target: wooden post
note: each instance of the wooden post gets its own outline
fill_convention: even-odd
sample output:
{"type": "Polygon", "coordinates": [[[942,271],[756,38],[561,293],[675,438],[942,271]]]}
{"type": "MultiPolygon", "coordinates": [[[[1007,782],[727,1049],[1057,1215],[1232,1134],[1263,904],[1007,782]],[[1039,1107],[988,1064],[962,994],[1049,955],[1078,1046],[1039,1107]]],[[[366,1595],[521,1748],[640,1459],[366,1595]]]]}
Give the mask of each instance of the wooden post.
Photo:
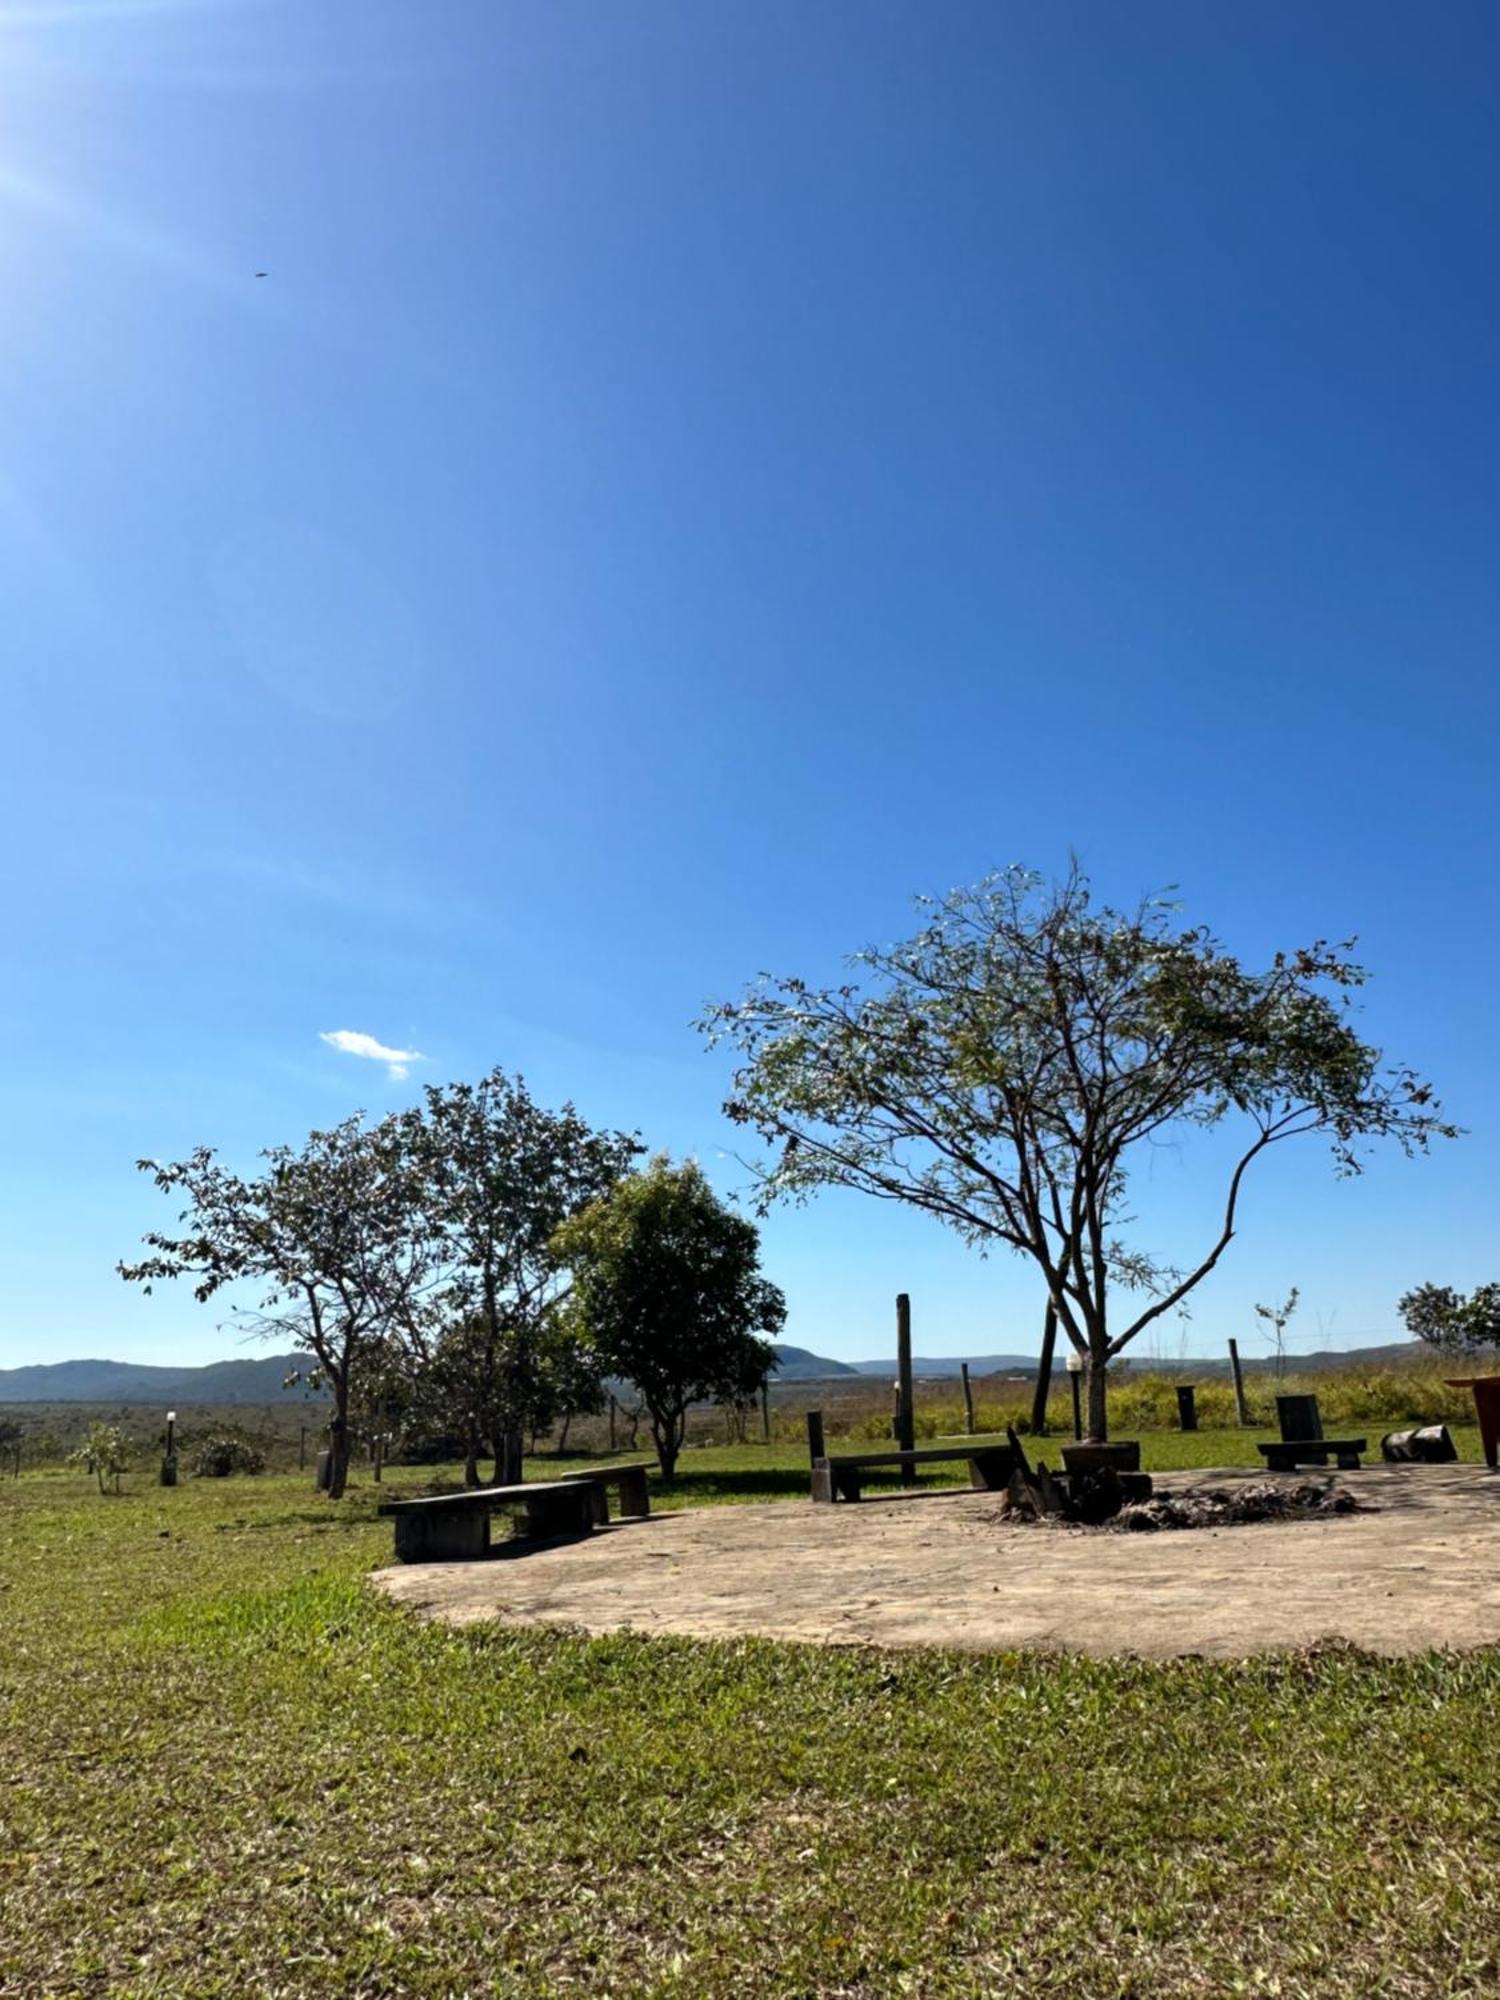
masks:
{"type": "Polygon", "coordinates": [[[975,1416],[972,1390],[967,1362],[960,1363],[961,1384],[965,1410],[965,1425],[966,1435],[975,1435],[975,1416]]]}
{"type": "Polygon", "coordinates": [[[385,1444],[386,1440],[383,1432],[377,1432],[373,1440],[373,1483],[382,1483],[385,1444]]]}
{"type": "Polygon", "coordinates": [[[1037,1436],[1047,1436],[1046,1415],[1054,1357],[1058,1322],[1055,1306],[1049,1299],[1045,1317],[1041,1353],[1031,1415],[1031,1433],[1037,1436]]]}
{"type": "MultiPolygon", "coordinates": [[[[897,1323],[899,1410],[898,1448],[907,1453],[914,1449],[914,1405],[912,1371],[910,1297],[902,1292],[896,1299],[897,1323]]],[[[905,1462],[901,1467],[901,1483],[905,1486],[914,1485],[916,1477],[915,1466],[905,1462]]]]}
{"type": "Polygon", "coordinates": [[[810,1463],[815,1463],[826,1455],[822,1411],[815,1409],[809,1409],[806,1414],[806,1422],[810,1463]]]}
{"type": "Polygon", "coordinates": [[[612,1394],[609,1398],[608,1412],[609,1418],[609,1449],[612,1454],[617,1450],[617,1400],[612,1394]]]}
{"type": "Polygon", "coordinates": [[[1195,1399],[1195,1388],[1193,1384],[1177,1385],[1176,1390],[1180,1430],[1184,1432],[1195,1432],[1198,1427],[1195,1399]]]}
{"type": "Polygon", "coordinates": [[[1238,1423],[1242,1427],[1250,1427],[1251,1420],[1247,1404],[1242,1371],[1237,1342],[1234,1338],[1229,1338],[1228,1345],[1232,1371],[1238,1423]]]}
{"type": "Polygon", "coordinates": [[[761,1407],[763,1442],[769,1446],[771,1439],[771,1432],[769,1402],[769,1385],[768,1380],[763,1379],[761,1387],[761,1407]]]}
{"type": "Polygon", "coordinates": [[[305,1424],[299,1427],[299,1470],[305,1469],[307,1428],[305,1424]]]}

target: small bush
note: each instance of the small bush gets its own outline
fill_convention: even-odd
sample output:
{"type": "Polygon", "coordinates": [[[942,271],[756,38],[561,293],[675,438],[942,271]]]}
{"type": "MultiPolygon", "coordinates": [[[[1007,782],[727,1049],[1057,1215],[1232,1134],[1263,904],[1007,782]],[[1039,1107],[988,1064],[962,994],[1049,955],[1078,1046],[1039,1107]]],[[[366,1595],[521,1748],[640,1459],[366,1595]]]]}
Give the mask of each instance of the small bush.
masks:
{"type": "Polygon", "coordinates": [[[223,1478],[236,1474],[259,1475],[265,1468],[265,1456],[259,1446],[245,1434],[230,1428],[223,1428],[213,1432],[195,1444],[188,1459],[191,1476],[202,1478],[223,1478]]]}

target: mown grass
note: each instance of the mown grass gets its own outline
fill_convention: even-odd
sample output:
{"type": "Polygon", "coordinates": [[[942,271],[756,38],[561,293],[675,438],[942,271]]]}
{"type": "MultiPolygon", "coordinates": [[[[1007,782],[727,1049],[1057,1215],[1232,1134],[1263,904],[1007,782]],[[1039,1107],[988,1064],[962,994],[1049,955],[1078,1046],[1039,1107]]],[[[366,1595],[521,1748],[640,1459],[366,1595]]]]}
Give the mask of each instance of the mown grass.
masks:
{"type": "MultiPolygon", "coordinates": [[[[1083,2000],[1231,1995],[1490,1996],[1500,1987],[1500,1924],[1492,1891],[1500,1850],[1500,1654],[1376,1662],[1340,1649],[1237,1666],[968,1657],[430,1627],[370,1594],[362,1579],[389,1549],[368,1483],[331,1508],[294,1476],[97,1496],[78,1478],[39,1475],[0,1485],[0,1996],[47,1996],[518,1996],[1083,1996],[1083,2000]]],[[[723,1498],[754,1469],[751,1448],[688,1455],[681,1497],[723,1498]]]]}

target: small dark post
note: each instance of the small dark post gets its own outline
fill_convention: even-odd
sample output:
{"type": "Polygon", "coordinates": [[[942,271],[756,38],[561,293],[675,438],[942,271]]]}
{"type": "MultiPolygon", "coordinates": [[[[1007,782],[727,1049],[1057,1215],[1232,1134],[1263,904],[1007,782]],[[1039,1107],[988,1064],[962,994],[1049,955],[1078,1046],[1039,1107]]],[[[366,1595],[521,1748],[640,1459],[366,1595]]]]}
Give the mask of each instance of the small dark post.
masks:
{"type": "Polygon", "coordinates": [[[1047,1436],[1046,1416],[1054,1358],[1058,1319],[1055,1304],[1049,1299],[1045,1315],[1041,1354],[1033,1401],[1031,1428],[1033,1435],[1047,1436]]]}
{"type": "Polygon", "coordinates": [[[822,1410],[811,1409],[806,1412],[806,1422],[810,1462],[814,1463],[826,1456],[822,1410]]]}
{"type": "Polygon", "coordinates": [[[305,1424],[299,1427],[299,1469],[305,1469],[307,1428],[305,1424]]]}
{"type": "Polygon", "coordinates": [[[617,1411],[618,1407],[616,1399],[612,1394],[609,1398],[608,1412],[609,1420],[609,1447],[612,1454],[617,1450],[617,1411]]]}
{"type": "MultiPolygon", "coordinates": [[[[899,1409],[898,1446],[904,1453],[914,1450],[914,1405],[912,1372],[910,1296],[902,1292],[897,1298],[897,1322],[899,1409]]],[[[904,1463],[901,1467],[901,1483],[908,1486],[915,1484],[916,1474],[915,1465],[904,1463]]]]}
{"type": "Polygon", "coordinates": [[[164,1453],[160,1470],[160,1484],[165,1487],[174,1487],[177,1483],[177,1474],[178,1470],[175,1443],[176,1412],[169,1411],[166,1418],[165,1441],[164,1453]]]}
{"type": "Polygon", "coordinates": [[[760,1393],[762,1424],[763,1442],[769,1446],[771,1439],[771,1431],[769,1401],[769,1384],[767,1379],[763,1379],[760,1393]]]}
{"type": "Polygon", "coordinates": [[[1068,1370],[1071,1389],[1073,1432],[1075,1442],[1083,1440],[1081,1392],[1083,1373],[1082,1358],[1070,1353],[1068,1370]]]}
{"type": "Polygon", "coordinates": [[[1238,1423],[1242,1427],[1249,1427],[1251,1421],[1246,1399],[1242,1369],[1236,1340],[1230,1337],[1228,1345],[1232,1371],[1238,1423]]]}
{"type": "Polygon", "coordinates": [[[1176,1393],[1180,1429],[1184,1432],[1196,1431],[1198,1427],[1195,1399],[1195,1386],[1190,1384],[1176,1386],[1176,1393]]]}
{"type": "Polygon", "coordinates": [[[373,1440],[373,1482],[382,1483],[384,1456],[386,1441],[384,1432],[376,1434],[373,1440]]]}
{"type": "Polygon", "coordinates": [[[967,1435],[975,1435],[975,1416],[972,1390],[967,1362],[961,1362],[960,1367],[961,1381],[965,1412],[965,1427],[967,1435]]]}

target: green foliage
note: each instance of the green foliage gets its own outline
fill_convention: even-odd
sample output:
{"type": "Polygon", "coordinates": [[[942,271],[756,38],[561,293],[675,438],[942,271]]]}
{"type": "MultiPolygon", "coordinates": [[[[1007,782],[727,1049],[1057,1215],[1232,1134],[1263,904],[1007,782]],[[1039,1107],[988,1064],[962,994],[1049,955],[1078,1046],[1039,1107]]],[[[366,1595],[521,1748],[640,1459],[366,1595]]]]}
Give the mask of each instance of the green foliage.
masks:
{"type": "Polygon", "coordinates": [[[611,1189],[642,1149],[633,1135],[592,1130],[570,1103],[554,1113],[534,1103],[523,1081],[497,1068],[474,1084],[429,1087],[423,1105],[400,1120],[401,1144],[422,1189],[422,1210],[433,1244],[438,1278],[426,1313],[402,1323],[408,1363],[434,1428],[459,1430],[476,1446],[487,1441],[500,1459],[506,1437],[546,1426],[576,1392],[591,1401],[585,1358],[564,1355],[573,1330],[561,1316],[567,1281],[552,1242],[559,1225],[611,1189]]]}
{"type": "Polygon", "coordinates": [[[121,1276],[150,1290],[158,1280],[189,1277],[200,1303],[229,1286],[243,1283],[259,1290],[255,1332],[310,1352],[333,1399],[331,1496],[337,1498],[346,1482],[351,1394],[362,1362],[388,1335],[393,1324],[416,1319],[431,1270],[431,1238],[420,1225],[420,1188],[395,1119],[367,1129],[358,1115],[326,1132],[313,1132],[300,1150],[281,1145],[264,1151],[265,1171],[249,1180],[229,1170],[204,1146],[176,1163],[138,1162],[163,1192],[184,1200],[184,1233],[149,1232],[145,1259],[119,1267],[121,1276]]]}
{"type": "Polygon", "coordinates": [[[118,1495],[121,1488],[121,1479],[130,1462],[130,1444],[118,1425],[96,1422],[91,1424],[83,1443],[71,1454],[69,1462],[79,1464],[96,1476],[101,1495],[107,1490],[108,1481],[118,1495]]]}
{"type": "Polygon", "coordinates": [[[771,1345],[758,1335],[778,1332],[786,1317],[783,1294],[759,1275],[759,1236],[753,1224],[725,1208],[695,1162],[674,1168],[664,1153],[562,1227],[554,1238],[555,1251],[573,1270],[575,1314],[604,1367],[633,1383],[646,1403],[662,1468],[670,1476],[683,1442],[688,1404],[709,1399],[738,1402],[755,1393],[775,1364],[771,1345]]]}
{"type": "Polygon", "coordinates": [[[1397,1307],[1409,1332],[1440,1350],[1457,1354],[1500,1346],[1500,1282],[1482,1285],[1466,1298],[1449,1287],[1426,1283],[1403,1296],[1397,1307]]]}
{"type": "Polygon", "coordinates": [[[802,1199],[823,1186],[844,1186],[921,1207],[982,1248],[1002,1244],[1035,1259],[1069,1340],[1090,1358],[1091,1430],[1102,1424],[1105,1366],[1143,1329],[1180,1304],[1216,1264],[1233,1236],[1243,1175],[1266,1149],[1297,1136],[1322,1136],[1342,1173],[1358,1173],[1366,1142],[1389,1139],[1411,1154],[1457,1129],[1441,1119],[1429,1086],[1358,1037],[1348,1017],[1352,994],[1367,978],[1345,947],[1319,942],[1249,971],[1205,928],[1176,929],[1162,902],[1125,913],[1094,904],[1088,881],[1077,868],[1058,886],[1017,868],[923,905],[927,922],[908,942],[854,954],[872,985],[816,989],[797,977],[766,983],[709,1010],[702,1028],[742,1057],[725,1111],[776,1149],[762,1172],[762,1200],[802,1199]],[[1232,1122],[1242,1134],[1213,1239],[1180,1268],[1127,1243],[1129,1163],[1164,1142],[1232,1122]],[[1121,1311],[1110,1300],[1121,1289],[1139,1296],[1121,1311]]]}
{"type": "Polygon", "coordinates": [[[200,1478],[224,1478],[235,1474],[258,1475],[264,1471],[266,1462],[264,1452],[256,1441],[238,1428],[220,1427],[193,1442],[188,1455],[188,1470],[192,1476],[200,1478]]]}
{"type": "MultiPolygon", "coordinates": [[[[389,1524],[372,1519],[373,1490],[317,1508],[296,1475],[130,1492],[106,1510],[79,1504],[66,1481],[33,1474],[0,1490],[0,1715],[5,1769],[0,1994],[210,2000],[445,2000],[464,1993],[510,1999],[900,2000],[1032,1999],[1475,2000],[1500,1986],[1493,1884],[1500,1861],[1500,1654],[1383,1660],[1336,1648],[1246,1662],[1154,1663],[572,1635],[485,1625],[450,1633],[380,1602],[362,1580],[389,1552],[389,1524]]],[[[731,1485],[766,1452],[699,1453],[675,1503],[731,1485]]]]}

